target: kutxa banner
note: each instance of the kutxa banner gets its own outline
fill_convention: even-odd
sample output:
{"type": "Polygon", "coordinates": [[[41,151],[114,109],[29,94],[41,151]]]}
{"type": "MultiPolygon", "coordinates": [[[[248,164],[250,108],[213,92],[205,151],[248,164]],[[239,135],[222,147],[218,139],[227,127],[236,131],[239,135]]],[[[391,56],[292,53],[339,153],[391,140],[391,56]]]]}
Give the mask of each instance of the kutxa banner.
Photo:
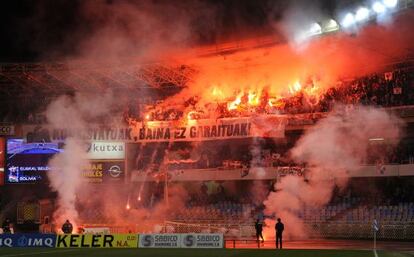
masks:
{"type": "Polygon", "coordinates": [[[161,121],[137,122],[128,127],[121,127],[71,130],[65,129],[57,129],[46,126],[23,126],[22,130],[27,142],[62,142],[68,137],[76,137],[84,140],[95,141],[147,142],[184,141],[199,141],[240,138],[257,137],[262,137],[283,138],[285,129],[286,119],[280,116],[259,116],[240,118],[230,118],[211,120],[213,119],[181,121],[161,121]]]}

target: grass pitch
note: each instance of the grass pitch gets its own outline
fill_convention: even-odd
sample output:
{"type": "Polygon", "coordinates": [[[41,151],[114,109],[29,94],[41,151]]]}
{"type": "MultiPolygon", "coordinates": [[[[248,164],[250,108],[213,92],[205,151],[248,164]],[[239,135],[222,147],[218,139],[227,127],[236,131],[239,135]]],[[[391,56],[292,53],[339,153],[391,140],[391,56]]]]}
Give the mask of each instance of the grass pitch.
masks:
{"type": "MultiPolygon", "coordinates": [[[[275,250],[267,249],[263,250],[255,249],[101,249],[93,249],[89,248],[77,249],[69,249],[23,248],[0,248],[0,257],[43,257],[41,256],[49,257],[55,256],[60,257],[92,257],[96,256],[103,257],[186,257],[276,257],[362,257],[374,257],[373,251],[363,250],[291,250],[287,249],[281,250],[275,250]]],[[[378,251],[378,257],[408,257],[413,255],[405,253],[378,251]]]]}

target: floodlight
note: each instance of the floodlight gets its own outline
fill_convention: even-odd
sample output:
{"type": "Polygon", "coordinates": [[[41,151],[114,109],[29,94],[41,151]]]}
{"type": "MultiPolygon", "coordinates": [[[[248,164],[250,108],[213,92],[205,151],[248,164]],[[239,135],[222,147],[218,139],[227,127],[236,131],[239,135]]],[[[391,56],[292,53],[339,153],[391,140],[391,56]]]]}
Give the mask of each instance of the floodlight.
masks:
{"type": "Polygon", "coordinates": [[[388,8],[393,8],[397,6],[398,2],[398,0],[383,0],[384,5],[388,8]]]}
{"type": "Polygon", "coordinates": [[[309,30],[309,35],[317,35],[322,33],[322,29],[320,25],[319,24],[315,22],[316,23],[312,23],[309,30]]]}
{"type": "Polygon", "coordinates": [[[341,25],[345,28],[347,28],[353,25],[354,25],[355,21],[355,18],[353,14],[351,13],[347,13],[343,19],[341,23],[341,25]]]}
{"type": "Polygon", "coordinates": [[[385,10],[386,10],[384,5],[380,2],[376,2],[372,5],[372,9],[378,14],[381,14],[385,12],[385,10]]]}
{"type": "Polygon", "coordinates": [[[335,31],[339,29],[339,25],[338,24],[335,20],[331,19],[329,21],[324,24],[324,26],[323,31],[326,32],[330,32],[335,31]]]}
{"type": "Polygon", "coordinates": [[[369,17],[369,13],[370,15],[369,9],[365,8],[366,7],[362,7],[358,9],[355,15],[355,19],[357,22],[361,22],[367,20],[369,17]]]}

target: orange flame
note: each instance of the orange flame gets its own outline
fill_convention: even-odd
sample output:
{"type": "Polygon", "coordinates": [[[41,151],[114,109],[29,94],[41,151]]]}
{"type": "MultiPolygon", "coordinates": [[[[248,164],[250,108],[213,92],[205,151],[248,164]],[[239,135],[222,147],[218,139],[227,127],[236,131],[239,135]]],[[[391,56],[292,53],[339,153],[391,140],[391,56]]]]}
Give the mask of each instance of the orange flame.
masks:
{"type": "Polygon", "coordinates": [[[241,99],[244,94],[242,91],[241,93],[239,93],[235,100],[227,104],[228,111],[229,110],[234,110],[238,108],[238,105],[239,107],[241,103],[241,99]]]}
{"type": "Polygon", "coordinates": [[[223,100],[225,97],[225,96],[222,90],[220,89],[216,86],[214,86],[212,92],[212,94],[216,100],[217,99],[223,100]]]}
{"type": "Polygon", "coordinates": [[[249,91],[248,97],[248,101],[249,105],[256,106],[258,106],[260,104],[260,100],[261,94],[259,94],[253,91],[249,91]]]}
{"type": "Polygon", "coordinates": [[[299,81],[297,81],[291,86],[289,86],[289,90],[291,94],[295,94],[302,90],[302,86],[299,81]]]}

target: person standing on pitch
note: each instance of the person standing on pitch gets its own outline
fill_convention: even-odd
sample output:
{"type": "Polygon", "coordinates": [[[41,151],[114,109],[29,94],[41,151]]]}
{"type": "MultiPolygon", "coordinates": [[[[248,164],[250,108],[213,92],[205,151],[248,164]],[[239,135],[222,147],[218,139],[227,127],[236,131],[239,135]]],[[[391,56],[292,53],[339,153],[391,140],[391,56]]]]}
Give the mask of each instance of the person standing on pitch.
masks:
{"type": "Polygon", "coordinates": [[[278,249],[279,247],[279,242],[280,240],[280,249],[282,249],[282,236],[284,229],[284,224],[282,223],[280,218],[278,218],[277,221],[278,221],[275,226],[276,234],[276,249],[278,249]]]}
{"type": "Polygon", "coordinates": [[[263,228],[263,222],[258,219],[257,219],[255,223],[255,227],[256,233],[257,242],[259,243],[259,238],[260,238],[263,240],[260,242],[264,243],[264,239],[262,234],[263,228]]]}
{"type": "Polygon", "coordinates": [[[6,218],[3,223],[2,225],[3,233],[12,233],[11,228],[11,221],[7,218],[6,218]]]}
{"type": "Polygon", "coordinates": [[[66,221],[62,226],[62,228],[61,228],[64,234],[71,234],[73,230],[73,225],[68,221],[70,220],[66,220],[66,221]]]}

